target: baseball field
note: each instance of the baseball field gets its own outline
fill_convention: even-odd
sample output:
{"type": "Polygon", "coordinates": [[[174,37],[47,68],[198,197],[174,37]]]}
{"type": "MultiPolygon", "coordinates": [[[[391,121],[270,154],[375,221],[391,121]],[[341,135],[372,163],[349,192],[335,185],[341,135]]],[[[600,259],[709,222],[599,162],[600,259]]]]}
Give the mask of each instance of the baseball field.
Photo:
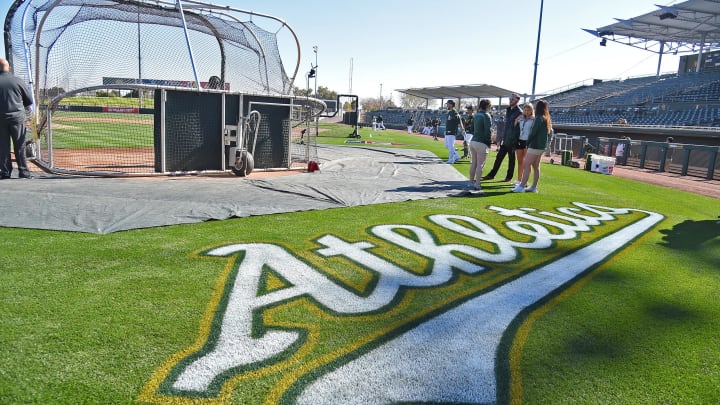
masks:
{"type": "MultiPolygon", "coordinates": [[[[720,396],[720,199],[557,165],[543,164],[539,193],[511,193],[512,185],[497,180],[484,182],[485,197],[471,197],[453,189],[441,198],[238,218],[99,234],[0,227],[0,404],[232,403],[237,404],[385,404],[588,403],[718,404],[720,396]]],[[[371,132],[361,128],[363,147],[424,149],[436,154],[439,161],[448,158],[441,141],[394,131],[371,132]]],[[[321,143],[346,144],[348,127],[332,125],[317,138],[321,143]]],[[[4,206],[3,215],[13,215],[24,208],[4,206]]],[[[461,161],[454,167],[466,176],[469,162],[461,161]]]]}

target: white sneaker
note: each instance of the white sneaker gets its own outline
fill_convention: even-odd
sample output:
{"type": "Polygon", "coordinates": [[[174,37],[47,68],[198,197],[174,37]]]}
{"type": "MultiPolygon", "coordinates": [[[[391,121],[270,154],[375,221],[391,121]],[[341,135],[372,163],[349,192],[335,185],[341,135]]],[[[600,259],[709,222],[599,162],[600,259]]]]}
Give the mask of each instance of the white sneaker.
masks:
{"type": "Polygon", "coordinates": [[[512,185],[513,185],[517,186],[521,184],[522,183],[518,180],[514,181],[513,180],[512,185]]]}
{"type": "Polygon", "coordinates": [[[512,192],[517,193],[521,193],[525,191],[523,187],[521,185],[517,185],[512,191],[512,192]]]}
{"type": "Polygon", "coordinates": [[[538,191],[536,187],[527,187],[529,188],[525,188],[524,191],[527,192],[538,193],[538,191]]]}

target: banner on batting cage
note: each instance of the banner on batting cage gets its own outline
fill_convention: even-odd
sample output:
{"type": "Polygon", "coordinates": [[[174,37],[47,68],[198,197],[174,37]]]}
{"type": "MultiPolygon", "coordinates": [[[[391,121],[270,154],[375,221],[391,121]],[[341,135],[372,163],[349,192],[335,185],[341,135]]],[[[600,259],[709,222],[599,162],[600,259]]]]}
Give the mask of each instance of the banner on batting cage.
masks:
{"type": "Polygon", "coordinates": [[[140,112],[139,108],[135,107],[113,107],[105,106],[107,107],[103,107],[103,112],[108,113],[120,113],[137,114],[140,112]]]}

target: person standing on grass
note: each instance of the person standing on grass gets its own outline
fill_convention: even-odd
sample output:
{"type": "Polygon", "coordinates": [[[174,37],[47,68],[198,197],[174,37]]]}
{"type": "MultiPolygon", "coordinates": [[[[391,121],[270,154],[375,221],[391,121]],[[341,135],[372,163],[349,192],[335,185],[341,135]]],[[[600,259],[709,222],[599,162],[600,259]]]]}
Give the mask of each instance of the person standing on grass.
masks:
{"type": "Polygon", "coordinates": [[[536,104],[535,111],[536,117],[529,135],[527,143],[528,146],[527,153],[523,166],[523,176],[520,183],[511,191],[516,192],[529,192],[538,193],[537,186],[540,176],[540,162],[542,155],[547,147],[549,135],[552,130],[552,121],[549,112],[549,105],[547,101],[543,100],[539,100],[536,104]],[[533,183],[531,187],[527,187],[531,168],[533,172],[533,183]]]}
{"type": "Polygon", "coordinates": [[[523,107],[522,115],[516,118],[515,127],[517,141],[515,147],[518,166],[517,175],[517,179],[514,183],[516,186],[521,183],[524,172],[524,161],[527,154],[527,142],[535,120],[535,113],[534,106],[530,103],[526,103],[523,107]]]}
{"type": "Polygon", "coordinates": [[[26,138],[25,118],[25,108],[31,107],[33,103],[28,89],[20,79],[11,74],[9,62],[5,58],[0,58],[0,179],[9,179],[13,169],[11,155],[11,141],[18,169],[18,178],[32,178],[26,159],[24,150],[26,138]]]}
{"type": "Polygon", "coordinates": [[[432,128],[432,130],[433,140],[437,141],[438,139],[438,135],[440,119],[437,117],[433,117],[431,122],[432,128]]]}
{"type": "Polygon", "coordinates": [[[446,107],[448,111],[446,122],[445,139],[445,145],[448,150],[449,154],[447,162],[449,165],[454,163],[461,158],[455,149],[455,142],[457,133],[462,135],[463,130],[461,124],[461,119],[459,114],[455,108],[455,102],[449,99],[446,103],[446,107]]]}
{"type": "Polygon", "coordinates": [[[465,114],[462,115],[462,124],[465,134],[463,137],[463,156],[460,158],[469,158],[469,143],[472,137],[473,131],[473,119],[474,109],[473,105],[467,105],[465,114]]]}
{"type": "Polygon", "coordinates": [[[497,174],[506,155],[508,156],[508,167],[504,181],[508,182],[512,180],[515,168],[515,158],[514,154],[515,148],[515,143],[511,134],[517,118],[523,114],[518,105],[520,97],[517,93],[511,94],[505,116],[502,137],[499,142],[498,152],[493,167],[489,173],[482,180],[492,180],[497,174]]]}
{"type": "Polygon", "coordinates": [[[386,129],[384,125],[384,120],[382,116],[383,115],[378,115],[377,120],[377,129],[380,130],[384,130],[386,129]]]}
{"type": "Polygon", "coordinates": [[[474,189],[481,190],[481,186],[480,182],[485,162],[492,140],[491,128],[492,124],[492,118],[488,111],[491,106],[489,99],[482,99],[478,106],[478,110],[473,117],[473,135],[470,142],[471,162],[469,174],[470,186],[474,189]]]}

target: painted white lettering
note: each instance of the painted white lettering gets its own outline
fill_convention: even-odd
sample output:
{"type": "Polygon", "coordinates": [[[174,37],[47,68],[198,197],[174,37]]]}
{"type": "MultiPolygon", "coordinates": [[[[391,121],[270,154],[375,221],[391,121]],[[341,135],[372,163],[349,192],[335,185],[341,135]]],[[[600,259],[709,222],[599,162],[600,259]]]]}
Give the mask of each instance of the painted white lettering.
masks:
{"type": "Polygon", "coordinates": [[[356,263],[376,272],[380,275],[376,288],[383,291],[392,292],[392,295],[386,303],[390,303],[400,285],[417,287],[422,286],[433,286],[445,282],[450,278],[450,274],[443,274],[434,271],[430,274],[422,276],[414,274],[377,256],[370,253],[364,250],[375,246],[367,242],[351,243],[346,242],[332,235],[326,235],[317,240],[327,248],[319,249],[316,252],[326,257],[339,255],[346,257],[356,263]]]}
{"type": "Polygon", "coordinates": [[[488,208],[503,216],[512,217],[516,217],[537,222],[560,229],[563,232],[556,239],[572,239],[576,237],[578,231],[585,231],[589,229],[583,223],[583,226],[571,225],[566,224],[529,214],[524,210],[533,210],[531,209],[518,209],[510,210],[499,207],[491,206],[488,208]]]}
{"type": "MultiPolygon", "coordinates": [[[[377,225],[368,230],[372,235],[430,260],[430,268],[423,274],[399,266],[371,252],[376,246],[367,241],[349,242],[332,235],[325,235],[316,240],[321,246],[314,253],[324,257],[342,257],[377,274],[377,280],[372,290],[359,295],[320,272],[281,247],[270,244],[233,244],[214,249],[206,253],[210,256],[227,257],[241,254],[228,294],[220,325],[209,352],[203,353],[179,374],[173,385],[176,390],[200,392],[206,390],[214,380],[231,369],[270,360],[297,345],[301,333],[253,326],[256,313],[267,307],[305,297],[327,310],[343,314],[358,314],[376,311],[391,304],[402,287],[426,287],[440,285],[452,280],[453,270],[475,275],[485,269],[481,262],[489,263],[511,262],[519,257],[519,249],[545,249],[553,245],[554,240],[572,239],[605,221],[615,220],[615,216],[639,210],[611,208],[575,202],[573,207],[558,208],[556,212],[538,212],[532,208],[513,209],[491,206],[487,208],[505,217],[521,219],[505,221],[504,225],[511,231],[529,237],[529,241],[513,241],[478,219],[460,215],[430,215],[429,220],[440,227],[479,241],[487,242],[486,249],[455,243],[444,244],[429,230],[413,225],[377,225]],[[287,287],[263,293],[259,290],[265,271],[274,271],[289,283],[287,287]]],[[[574,277],[597,260],[585,260],[589,256],[607,257],[611,252],[606,244],[618,249],[631,237],[644,232],[660,220],[661,216],[647,212],[650,217],[617,232],[551,265],[546,265],[537,272],[564,267],[570,257],[583,259],[572,274],[548,287],[548,291],[574,277]]],[[[516,281],[497,291],[510,290],[516,281]]],[[[503,327],[492,333],[500,337],[503,327]]],[[[510,321],[514,315],[510,313],[505,320],[510,321]]]]}
{"type": "MultiPolygon", "coordinates": [[[[517,256],[516,248],[542,249],[550,246],[551,242],[546,237],[538,238],[532,242],[519,242],[508,239],[499,234],[496,230],[479,220],[471,217],[455,215],[433,215],[428,218],[433,222],[445,228],[464,235],[491,243],[497,246],[498,253],[487,253],[481,259],[493,262],[502,262],[514,260],[517,256]],[[461,224],[459,221],[472,225],[475,229],[471,229],[461,224]]],[[[538,225],[528,223],[533,229],[538,228],[545,229],[538,225]]],[[[537,234],[542,234],[541,230],[537,230],[537,234]]],[[[546,235],[550,233],[545,230],[546,235]]]]}
{"type": "Polygon", "coordinates": [[[178,378],[173,387],[180,390],[201,391],[207,389],[212,380],[229,369],[268,359],[281,353],[293,344],[299,337],[298,333],[283,331],[267,331],[262,337],[252,337],[253,312],[263,307],[307,294],[328,308],[341,312],[359,313],[374,310],[390,302],[395,295],[393,291],[379,290],[369,297],[360,297],[339,286],[280,247],[269,244],[235,244],[211,250],[207,255],[214,256],[226,256],[245,251],[245,256],[239,265],[236,278],[230,294],[217,341],[212,351],[201,357],[188,366],[178,378]],[[292,286],[258,296],[258,286],[263,272],[267,268],[271,268],[286,279],[292,286]]]}
{"type": "Polygon", "coordinates": [[[339,367],[335,368],[306,386],[297,399],[297,404],[336,404],[338,398],[350,398],[352,403],[364,404],[409,403],[494,403],[497,399],[496,373],[498,366],[498,348],[510,325],[528,308],[569,283],[620,250],[635,238],[647,232],[663,219],[662,215],[650,213],[646,217],[550,263],[474,298],[425,322],[339,367]],[[402,367],[397,366],[399,360],[412,359],[412,361],[402,361],[402,367]]]}
{"type": "Polygon", "coordinates": [[[444,278],[450,279],[451,275],[452,267],[469,274],[474,274],[484,269],[484,267],[472,262],[470,262],[454,255],[453,252],[457,252],[465,254],[471,257],[482,257],[486,252],[471,246],[456,244],[447,244],[443,245],[437,244],[435,239],[430,232],[420,227],[407,225],[382,225],[371,228],[370,232],[402,248],[406,249],[433,260],[433,264],[432,273],[442,274],[444,278]],[[405,230],[413,233],[417,238],[417,240],[398,233],[396,230],[405,230]]]}
{"type": "Polygon", "coordinates": [[[608,207],[600,206],[577,202],[573,202],[573,204],[582,209],[596,214],[598,215],[598,220],[603,221],[608,221],[615,220],[614,215],[621,215],[630,213],[632,211],[649,213],[649,212],[631,209],[623,208],[612,208],[608,207]]]}
{"type": "Polygon", "coordinates": [[[576,208],[568,207],[559,207],[557,211],[567,215],[583,219],[586,224],[590,226],[596,226],[601,224],[600,218],[596,217],[592,217],[584,215],[579,214],[580,209],[576,208]]]}
{"type": "Polygon", "coordinates": [[[571,222],[574,226],[574,231],[587,232],[591,229],[588,223],[584,220],[582,220],[577,217],[569,216],[565,216],[550,212],[544,211],[538,212],[538,214],[567,221],[567,222],[571,222]]]}
{"type": "Polygon", "coordinates": [[[504,224],[507,228],[520,234],[529,236],[534,238],[533,248],[540,249],[544,249],[550,247],[552,244],[554,239],[570,239],[572,235],[569,237],[567,233],[559,234],[554,234],[544,226],[530,222],[520,221],[509,221],[504,224]]]}

